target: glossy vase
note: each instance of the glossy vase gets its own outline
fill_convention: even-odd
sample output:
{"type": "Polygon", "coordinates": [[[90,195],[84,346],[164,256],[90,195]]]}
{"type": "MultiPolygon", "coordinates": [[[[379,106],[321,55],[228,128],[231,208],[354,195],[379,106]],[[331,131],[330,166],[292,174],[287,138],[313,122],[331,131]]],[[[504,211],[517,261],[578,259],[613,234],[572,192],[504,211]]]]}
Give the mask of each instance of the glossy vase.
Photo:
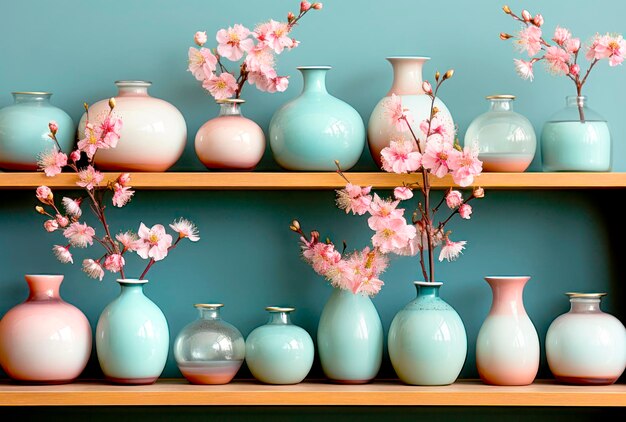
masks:
{"type": "Polygon", "coordinates": [[[259,381],[269,384],[296,384],[304,380],[312,367],[314,355],[314,345],[309,333],[302,328],[291,323],[290,314],[296,308],[268,307],[266,309],[270,314],[268,322],[252,331],[246,339],[246,362],[253,376],[259,381]]]}
{"type": "MultiPolygon", "coordinates": [[[[367,130],[369,147],[372,157],[378,166],[381,167],[381,150],[389,145],[391,140],[405,139],[413,143],[410,133],[399,132],[391,122],[385,108],[385,104],[393,94],[401,97],[403,108],[410,110],[415,122],[413,126],[416,135],[421,139],[425,137],[419,128],[419,123],[430,116],[431,99],[422,89],[423,80],[422,75],[423,65],[431,58],[415,56],[407,56],[403,57],[387,57],[393,68],[393,83],[388,93],[376,105],[370,117],[367,130]]],[[[451,114],[443,102],[438,97],[434,104],[439,111],[438,115],[447,133],[454,133],[454,124],[451,114]]]]}
{"type": "Polygon", "coordinates": [[[9,310],[0,321],[0,364],[8,376],[17,381],[29,383],[57,384],[71,382],[79,376],[87,364],[91,352],[92,340],[90,323],[79,309],[61,299],[59,289],[63,279],[63,275],[25,275],[30,292],[26,301],[9,310]]]}
{"type": "Polygon", "coordinates": [[[483,162],[483,171],[492,172],[524,172],[530,165],[535,155],[537,142],[533,126],[527,118],[513,111],[513,103],[515,96],[511,95],[493,95],[485,97],[489,102],[489,110],[474,119],[466,131],[464,142],[464,146],[477,146],[479,153],[478,158],[483,162]]]}
{"type": "Polygon", "coordinates": [[[612,142],[607,120],[588,107],[587,96],[567,96],[566,101],[566,107],[551,117],[549,121],[544,124],[541,136],[543,167],[544,171],[611,171],[612,142]]]}
{"type": "Polygon", "coordinates": [[[361,294],[354,294],[350,291],[335,288],[331,296],[323,309],[318,326],[317,341],[318,352],[322,367],[326,377],[335,382],[345,384],[361,384],[369,382],[374,379],[379,370],[381,364],[383,344],[383,335],[382,324],[377,311],[369,297],[361,294]]]}
{"type": "Polygon", "coordinates": [[[242,335],[239,330],[221,318],[220,309],[224,304],[198,304],[194,305],[199,311],[199,318],[182,329],[174,343],[174,356],[179,369],[188,381],[194,384],[225,384],[230,382],[234,377],[243,363],[245,352],[245,343],[242,335]]]}
{"type": "Polygon", "coordinates": [[[98,321],[96,331],[96,347],[99,363],[106,378],[112,382],[123,384],[151,384],[156,381],[164,369],[168,354],[169,344],[169,333],[166,318],[158,306],[144,295],[143,286],[148,280],[126,279],[118,279],[121,291],[118,297],[105,307],[98,321]]]}
{"type": "Polygon", "coordinates": [[[615,383],[626,367],[626,330],[621,322],[613,316],[603,312],[600,308],[601,297],[606,293],[567,293],[570,299],[571,307],[570,311],[556,318],[549,327],[546,337],[546,354],[550,369],[557,380],[571,384],[596,385],[607,385],[615,383]]]}
{"type": "Polygon", "coordinates": [[[477,338],[476,351],[477,366],[480,377],[485,383],[495,385],[527,385],[532,383],[536,376],[538,370],[540,353],[538,336],[534,326],[526,312],[523,303],[523,289],[530,277],[522,276],[518,277],[485,277],[491,288],[493,296],[492,305],[488,315],[481,327],[477,338]]]}
{"type": "Polygon", "coordinates": [[[217,101],[220,106],[220,111],[218,117],[212,119],[203,124],[198,131],[195,138],[195,147],[196,153],[201,162],[209,169],[226,170],[252,170],[260,161],[264,153],[266,144],[264,134],[261,128],[254,122],[241,114],[241,106],[246,101],[239,99],[227,99],[217,101]]]}
{"type": "Polygon", "coordinates": [[[328,66],[307,66],[298,68],[302,74],[304,82],[303,90],[300,96],[281,107],[274,115],[270,123],[269,134],[271,150],[277,163],[288,170],[311,171],[333,171],[337,169],[334,161],[339,161],[341,168],[346,171],[356,164],[362,153],[365,143],[365,130],[362,118],[353,107],[328,93],[326,86],[326,74],[332,68],[328,66]]]}
{"type": "Polygon", "coordinates": [[[438,296],[442,283],[415,282],[417,290],[417,297],[396,314],[390,326],[388,337],[388,350],[393,367],[401,381],[413,385],[450,385],[456,380],[464,364],[467,353],[467,338],[464,325],[458,313],[447,303],[438,296]]]}
{"type": "Polygon", "coordinates": [[[51,104],[50,99],[53,93],[41,92],[13,92],[14,103],[0,110],[0,168],[6,170],[12,170],[33,171],[37,170],[37,160],[39,155],[53,149],[55,144],[48,136],[49,132],[48,123],[53,120],[57,122],[59,128],[56,136],[63,151],[68,155],[74,145],[75,135],[75,127],[73,121],[67,113],[51,104]]]}
{"type": "MultiPolygon", "coordinates": [[[[185,148],[187,137],[187,130],[185,121],[179,110],[171,104],[161,99],[149,96],[148,89],[153,83],[146,81],[115,81],[118,91],[114,113],[122,119],[123,125],[116,148],[99,150],[95,157],[96,166],[101,170],[112,171],[132,171],[161,172],[165,171],[175,164],[181,156],[185,148]]],[[[95,121],[109,112],[108,98],[97,102],[90,106],[89,112],[90,120],[95,121]]],[[[84,138],[85,115],[83,115],[79,127],[79,138],[84,138]]]]}

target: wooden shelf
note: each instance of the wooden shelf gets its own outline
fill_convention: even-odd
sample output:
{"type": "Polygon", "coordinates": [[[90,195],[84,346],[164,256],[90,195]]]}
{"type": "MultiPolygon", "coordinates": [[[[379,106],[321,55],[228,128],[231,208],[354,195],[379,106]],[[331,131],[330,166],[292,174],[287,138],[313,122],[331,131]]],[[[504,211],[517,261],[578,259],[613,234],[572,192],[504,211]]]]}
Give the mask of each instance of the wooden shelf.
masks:
{"type": "MultiPolygon", "coordinates": [[[[137,189],[184,190],[314,190],[333,189],[343,187],[345,181],[335,172],[317,173],[279,172],[192,172],[139,173],[135,171],[132,175],[132,186],[137,189]]],[[[483,173],[476,181],[475,185],[479,185],[487,189],[583,189],[626,188],[626,173],[483,173]]],[[[61,174],[51,178],[47,177],[42,173],[0,173],[0,189],[32,189],[44,184],[56,188],[76,189],[74,174],[61,174]]],[[[398,175],[381,172],[353,173],[348,172],[347,175],[351,182],[363,186],[372,186],[376,188],[393,188],[405,182],[415,182],[422,178],[418,175],[398,175]]],[[[432,178],[432,186],[437,189],[444,189],[454,185],[449,176],[442,179],[432,178]]],[[[114,180],[120,173],[105,173],[105,182],[114,180]]]]}
{"type": "Polygon", "coordinates": [[[550,381],[539,381],[532,385],[519,387],[504,387],[483,385],[480,381],[460,381],[450,386],[434,387],[407,386],[395,381],[380,381],[370,384],[353,386],[332,384],[321,382],[309,382],[288,386],[270,386],[251,381],[241,381],[219,386],[202,386],[189,384],[184,380],[162,380],[149,386],[119,386],[93,382],[83,382],[53,386],[24,386],[0,381],[0,406],[80,406],[89,405],[112,406],[214,405],[235,406],[297,405],[312,406],[530,406],[573,407],[626,407],[626,385],[598,386],[589,387],[560,385],[550,381]]]}

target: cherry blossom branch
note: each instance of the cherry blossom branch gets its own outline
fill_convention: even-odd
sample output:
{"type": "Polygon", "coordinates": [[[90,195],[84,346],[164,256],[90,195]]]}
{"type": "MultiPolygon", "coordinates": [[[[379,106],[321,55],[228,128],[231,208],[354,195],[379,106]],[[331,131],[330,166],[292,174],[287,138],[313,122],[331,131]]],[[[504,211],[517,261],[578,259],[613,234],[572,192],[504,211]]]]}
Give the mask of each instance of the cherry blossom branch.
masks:
{"type": "MultiPolygon", "coordinates": [[[[139,280],[145,279],[144,278],[150,269],[157,261],[156,262],[154,258],[151,258],[148,263],[146,267],[140,276],[139,280]]],[[[170,246],[167,250],[168,253],[172,250],[176,248],[182,237],[179,237],[175,242],[174,244],[170,246]]]]}

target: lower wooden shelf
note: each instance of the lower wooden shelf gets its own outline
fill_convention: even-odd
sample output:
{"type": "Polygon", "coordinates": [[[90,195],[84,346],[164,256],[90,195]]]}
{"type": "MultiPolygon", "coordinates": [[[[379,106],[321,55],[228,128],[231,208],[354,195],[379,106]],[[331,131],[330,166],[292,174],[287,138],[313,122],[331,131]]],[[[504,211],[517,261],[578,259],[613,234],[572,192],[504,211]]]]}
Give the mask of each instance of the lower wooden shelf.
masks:
{"type": "Polygon", "coordinates": [[[570,386],[557,384],[552,381],[538,381],[530,386],[512,387],[488,386],[479,381],[463,380],[449,386],[433,387],[408,386],[395,381],[380,381],[364,385],[341,385],[312,381],[290,386],[277,386],[265,385],[252,381],[239,381],[219,386],[208,386],[192,385],[181,379],[170,380],[166,379],[149,386],[120,386],[88,381],[52,386],[29,386],[14,384],[7,381],[0,382],[0,406],[186,406],[211,405],[234,406],[453,406],[524,406],[575,407],[626,407],[626,385],[620,384],[609,386],[570,386]]]}

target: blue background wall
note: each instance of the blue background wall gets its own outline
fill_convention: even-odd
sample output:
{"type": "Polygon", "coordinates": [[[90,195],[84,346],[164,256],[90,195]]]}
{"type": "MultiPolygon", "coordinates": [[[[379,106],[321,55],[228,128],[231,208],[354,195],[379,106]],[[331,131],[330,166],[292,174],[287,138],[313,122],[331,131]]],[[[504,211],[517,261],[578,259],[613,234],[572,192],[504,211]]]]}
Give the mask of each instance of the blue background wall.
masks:
{"type": "MultiPolygon", "coordinates": [[[[176,105],[187,119],[189,137],[187,150],[175,170],[204,170],[193,151],[193,136],[202,123],[216,114],[218,109],[186,70],[187,51],[196,30],[206,30],[211,37],[218,29],[239,22],[249,26],[298,8],[298,2],[241,0],[236,2],[143,0],[103,2],[25,0],[2,3],[0,33],[0,107],[12,103],[10,91],[43,90],[55,92],[52,101],[78,120],[82,104],[115,95],[115,79],[142,79],[154,81],[151,93],[176,105]]],[[[301,82],[296,65],[332,64],[327,86],[332,93],[352,104],[366,121],[377,100],[389,89],[392,73],[384,57],[391,55],[430,55],[433,59],[426,67],[426,78],[437,70],[456,69],[456,74],[441,95],[453,114],[462,135],[473,118],[486,110],[485,94],[508,93],[517,95],[516,109],[530,119],[538,133],[548,116],[563,106],[565,95],[573,95],[573,84],[564,78],[555,78],[537,68],[535,82],[520,81],[513,70],[513,47],[497,38],[500,31],[515,31],[516,24],[501,12],[501,1],[428,1],[329,1],[324,2],[324,11],[309,14],[294,34],[302,46],[279,57],[279,71],[292,77],[287,93],[270,95],[245,86],[245,114],[266,129],[272,114],[279,106],[299,94],[301,82]]],[[[140,221],[151,225],[185,215],[198,224],[203,239],[196,244],[186,243],[151,271],[147,294],[161,307],[169,320],[172,339],[195,315],[192,303],[218,301],[227,304],[222,315],[246,334],[265,321],[265,305],[296,305],[294,320],[314,335],[319,314],[331,290],[299,259],[296,238],[288,229],[289,220],[297,216],[306,228],[313,228],[360,249],[371,235],[364,220],[346,216],[333,206],[333,193],[293,191],[269,192],[141,192],[126,209],[109,212],[113,229],[137,228],[140,221]]],[[[470,241],[466,253],[456,262],[438,266],[438,278],[446,283],[442,296],[456,308],[466,323],[470,345],[462,377],[476,377],[474,350],[476,334],[491,302],[490,290],[481,277],[492,274],[532,274],[525,293],[526,307],[543,339],[549,322],[568,309],[565,290],[610,291],[604,308],[624,319],[624,269],[617,264],[625,249],[617,242],[624,226],[611,201],[623,191],[488,191],[485,199],[477,204],[471,222],[455,222],[456,238],[470,241]]],[[[32,191],[4,191],[0,214],[0,316],[27,295],[24,273],[64,273],[63,298],[84,310],[94,327],[101,309],[118,294],[114,276],[108,274],[102,283],[86,278],[77,265],[67,267],[55,261],[49,249],[61,236],[43,232],[32,191]]],[[[597,31],[624,31],[625,3],[615,0],[601,3],[582,1],[510,1],[511,8],[543,13],[548,32],[558,23],[567,26],[585,40],[597,31]]],[[[609,120],[615,141],[614,170],[626,172],[624,101],[626,90],[626,71],[600,64],[585,89],[592,106],[609,120]]],[[[416,259],[397,258],[385,276],[386,286],[374,300],[387,329],[395,312],[414,296],[412,281],[420,277],[416,259]]],[[[374,164],[366,151],[357,169],[373,172],[374,164]]],[[[259,170],[277,170],[268,150],[259,170]]],[[[171,355],[164,376],[180,376],[171,355]]],[[[84,375],[100,376],[95,355],[84,375]]],[[[380,376],[393,377],[391,365],[385,360],[380,376]]],[[[540,376],[550,376],[544,361],[540,376]]],[[[322,376],[317,364],[312,376],[322,376]]],[[[75,262],[87,256],[78,253],[75,262]]]]}

